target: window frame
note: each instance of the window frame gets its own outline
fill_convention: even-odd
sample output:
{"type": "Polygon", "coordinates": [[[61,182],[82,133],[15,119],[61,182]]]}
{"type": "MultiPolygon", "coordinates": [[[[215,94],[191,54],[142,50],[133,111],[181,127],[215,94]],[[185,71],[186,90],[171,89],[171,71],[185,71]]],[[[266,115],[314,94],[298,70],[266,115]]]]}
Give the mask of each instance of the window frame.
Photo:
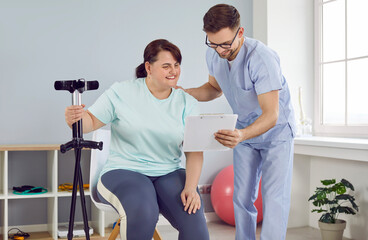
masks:
{"type": "MultiPolygon", "coordinates": [[[[313,123],[314,131],[314,135],[320,136],[341,137],[345,137],[368,138],[368,125],[362,125],[350,126],[346,125],[347,111],[347,103],[347,99],[345,97],[345,125],[330,125],[322,124],[323,111],[322,96],[323,91],[322,86],[322,63],[323,65],[322,56],[322,5],[325,4],[336,1],[337,0],[332,0],[323,2],[323,0],[315,0],[314,3],[314,41],[315,59],[314,63],[315,67],[314,74],[315,72],[314,81],[314,119],[313,123]]],[[[347,42],[347,11],[345,7],[345,52],[346,52],[347,42]]],[[[347,93],[347,72],[345,68],[345,96],[347,93]]],[[[347,57],[345,53],[344,63],[345,61],[345,67],[347,67],[347,57]]],[[[346,6],[348,0],[345,0],[345,6],[346,6]]]]}

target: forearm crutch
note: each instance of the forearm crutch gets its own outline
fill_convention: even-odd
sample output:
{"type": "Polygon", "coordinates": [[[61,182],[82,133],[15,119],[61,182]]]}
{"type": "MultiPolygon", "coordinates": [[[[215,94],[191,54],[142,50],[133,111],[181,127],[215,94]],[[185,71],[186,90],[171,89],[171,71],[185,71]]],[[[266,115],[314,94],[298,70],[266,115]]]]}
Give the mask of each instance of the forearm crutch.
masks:
{"type": "MultiPolygon", "coordinates": [[[[83,129],[82,120],[80,120],[72,125],[72,129],[73,139],[70,141],[60,146],[60,151],[64,153],[72,149],[74,149],[76,159],[75,164],[73,184],[72,199],[71,203],[69,223],[68,234],[68,240],[71,240],[73,237],[73,229],[74,225],[75,207],[77,194],[78,184],[79,186],[80,196],[83,216],[84,228],[86,239],[88,240],[90,239],[88,221],[86,209],[85,198],[83,186],[82,173],[80,165],[81,156],[81,152],[82,148],[97,149],[102,150],[103,146],[103,142],[87,141],[83,139],[83,129]]],[[[86,81],[83,79],[76,80],[55,81],[54,86],[55,90],[64,90],[69,91],[72,95],[72,105],[81,105],[81,94],[85,91],[98,89],[99,86],[98,81],[86,81]]]]}

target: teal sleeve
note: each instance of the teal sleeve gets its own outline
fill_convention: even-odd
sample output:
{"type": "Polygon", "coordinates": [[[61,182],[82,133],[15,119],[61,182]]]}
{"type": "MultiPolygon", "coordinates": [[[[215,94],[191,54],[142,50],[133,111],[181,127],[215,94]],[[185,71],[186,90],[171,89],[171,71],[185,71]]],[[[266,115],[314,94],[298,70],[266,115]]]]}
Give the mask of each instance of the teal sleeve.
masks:
{"type": "Polygon", "coordinates": [[[185,108],[183,116],[183,122],[185,126],[185,120],[187,116],[199,115],[200,113],[199,104],[197,100],[193,97],[188,94],[186,101],[185,108]]]}
{"type": "Polygon", "coordinates": [[[91,107],[87,109],[98,119],[105,124],[107,124],[113,121],[115,117],[115,108],[113,102],[113,98],[114,94],[112,90],[110,89],[109,89],[102,94],[91,107]]]}

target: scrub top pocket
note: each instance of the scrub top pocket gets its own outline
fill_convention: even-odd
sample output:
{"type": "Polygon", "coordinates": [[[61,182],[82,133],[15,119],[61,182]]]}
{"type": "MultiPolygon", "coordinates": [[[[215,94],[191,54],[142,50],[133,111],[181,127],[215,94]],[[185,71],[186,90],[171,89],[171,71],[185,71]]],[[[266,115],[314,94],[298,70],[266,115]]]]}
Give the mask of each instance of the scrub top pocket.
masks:
{"type": "Polygon", "coordinates": [[[257,95],[254,89],[246,90],[240,88],[236,88],[232,90],[235,94],[234,99],[236,103],[238,111],[237,114],[240,116],[238,117],[240,121],[246,121],[248,116],[252,113],[257,113],[255,114],[260,115],[262,111],[261,110],[258,101],[257,95]]]}

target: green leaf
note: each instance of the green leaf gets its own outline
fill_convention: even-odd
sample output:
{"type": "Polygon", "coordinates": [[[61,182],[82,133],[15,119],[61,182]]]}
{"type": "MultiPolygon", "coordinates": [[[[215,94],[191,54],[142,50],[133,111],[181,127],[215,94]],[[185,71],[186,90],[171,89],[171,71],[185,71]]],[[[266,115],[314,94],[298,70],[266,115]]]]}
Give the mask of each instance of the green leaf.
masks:
{"type": "Polygon", "coordinates": [[[314,209],[310,212],[315,212],[319,213],[323,212],[327,212],[327,210],[325,210],[321,208],[322,209],[314,209]]]}
{"type": "Polygon", "coordinates": [[[354,198],[348,194],[342,194],[335,197],[337,200],[348,200],[352,198],[354,198]]]}
{"type": "Polygon", "coordinates": [[[354,191],[355,190],[353,185],[348,181],[346,179],[342,179],[341,182],[342,184],[348,188],[349,188],[354,191]]]}
{"type": "Polygon", "coordinates": [[[317,194],[315,194],[311,196],[308,200],[309,201],[314,200],[317,196],[317,194]]]}
{"type": "Polygon", "coordinates": [[[336,180],[335,179],[331,179],[329,180],[321,180],[321,183],[326,186],[329,185],[337,183],[336,182],[336,180]]]}
{"type": "Polygon", "coordinates": [[[351,203],[354,209],[358,212],[359,210],[358,204],[357,206],[354,201],[349,199],[349,200],[351,203]]]}
{"type": "Polygon", "coordinates": [[[320,207],[320,206],[324,205],[323,204],[321,200],[315,200],[314,202],[313,200],[313,205],[316,206],[320,207]]]}
{"type": "Polygon", "coordinates": [[[330,200],[326,199],[325,204],[329,204],[330,205],[334,204],[338,204],[338,200],[334,199],[335,200],[330,200]]]}
{"type": "Polygon", "coordinates": [[[320,221],[326,223],[335,223],[335,219],[333,217],[330,213],[326,213],[324,214],[323,214],[319,220],[320,221]]]}
{"type": "Polygon", "coordinates": [[[326,193],[324,192],[318,192],[317,195],[317,199],[320,200],[326,198],[326,193]]]}
{"type": "Polygon", "coordinates": [[[337,193],[340,194],[344,194],[346,191],[346,187],[343,185],[339,185],[336,190],[337,193]]]}
{"type": "Polygon", "coordinates": [[[328,203],[328,199],[326,198],[322,199],[318,199],[313,202],[313,205],[316,206],[320,207],[328,203]]]}
{"type": "Polygon", "coordinates": [[[359,211],[359,207],[358,206],[355,202],[355,198],[354,197],[349,195],[348,201],[349,200],[353,208],[358,212],[359,211]]]}
{"type": "Polygon", "coordinates": [[[344,206],[339,206],[338,208],[337,206],[337,211],[340,213],[350,214],[355,215],[356,213],[352,208],[344,206]]]}
{"type": "Polygon", "coordinates": [[[336,207],[332,207],[330,210],[331,215],[332,214],[336,214],[338,212],[338,208],[336,207]]]}
{"type": "Polygon", "coordinates": [[[344,194],[336,196],[336,199],[339,200],[349,200],[353,208],[357,211],[359,211],[359,207],[356,205],[354,196],[352,196],[348,194],[344,194]]]}

